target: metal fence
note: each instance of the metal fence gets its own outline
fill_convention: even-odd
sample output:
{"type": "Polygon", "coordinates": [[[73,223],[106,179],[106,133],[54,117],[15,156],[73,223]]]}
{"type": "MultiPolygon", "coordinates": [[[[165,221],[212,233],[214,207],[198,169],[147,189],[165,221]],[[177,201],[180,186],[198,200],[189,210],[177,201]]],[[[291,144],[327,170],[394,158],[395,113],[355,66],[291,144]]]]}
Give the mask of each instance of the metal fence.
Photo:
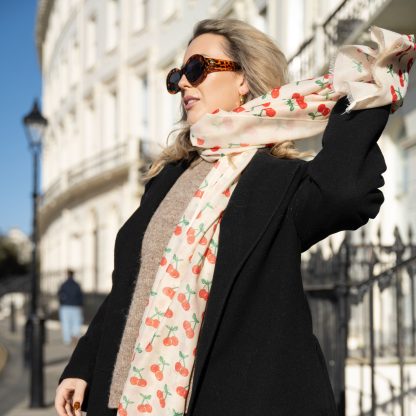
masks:
{"type": "Polygon", "coordinates": [[[356,386],[359,415],[373,415],[380,414],[410,416],[404,400],[415,400],[416,382],[405,371],[407,365],[416,364],[416,313],[415,306],[416,247],[411,227],[408,228],[407,242],[404,243],[397,226],[394,231],[394,240],[392,244],[382,244],[381,228],[378,229],[376,242],[367,242],[365,228],[354,234],[348,231],[338,249],[334,250],[331,238],[329,246],[330,256],[324,257],[321,247],[311,253],[308,259],[302,261],[304,285],[311,309],[315,333],[320,341],[326,360],[340,415],[345,415],[346,403],[346,366],[356,364],[367,368],[371,385],[367,392],[362,386],[356,386]],[[383,374],[380,368],[387,363],[396,367],[398,375],[396,380],[383,374]],[[386,384],[382,394],[376,388],[381,382],[386,384]],[[366,393],[368,397],[371,406],[364,406],[366,393]],[[353,236],[360,241],[353,241],[353,236]]]}

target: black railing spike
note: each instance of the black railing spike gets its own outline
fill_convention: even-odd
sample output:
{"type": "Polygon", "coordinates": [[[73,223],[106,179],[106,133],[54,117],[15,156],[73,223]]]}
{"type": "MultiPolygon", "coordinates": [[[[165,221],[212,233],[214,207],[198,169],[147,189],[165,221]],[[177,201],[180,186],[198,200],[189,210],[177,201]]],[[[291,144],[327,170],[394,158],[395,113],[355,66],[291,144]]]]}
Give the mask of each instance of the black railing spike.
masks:
{"type": "Polygon", "coordinates": [[[381,221],[378,225],[377,229],[377,233],[378,243],[380,247],[382,243],[382,226],[381,221]]]}
{"type": "Polygon", "coordinates": [[[360,233],[361,241],[362,244],[365,244],[366,235],[366,231],[365,227],[361,227],[360,233]]]}
{"type": "Polygon", "coordinates": [[[344,240],[346,244],[352,243],[351,242],[352,238],[352,234],[350,230],[346,230],[345,235],[345,236],[344,240]]]}
{"type": "Polygon", "coordinates": [[[413,229],[412,224],[409,224],[408,229],[408,243],[411,245],[413,242],[413,229]]]}
{"type": "Polygon", "coordinates": [[[334,254],[334,251],[333,238],[331,235],[329,238],[329,243],[328,241],[329,247],[331,254],[334,254]]]}
{"type": "Polygon", "coordinates": [[[401,237],[400,231],[397,225],[394,228],[394,234],[395,240],[393,245],[394,249],[394,250],[398,252],[403,250],[404,246],[403,241],[401,237]]]}

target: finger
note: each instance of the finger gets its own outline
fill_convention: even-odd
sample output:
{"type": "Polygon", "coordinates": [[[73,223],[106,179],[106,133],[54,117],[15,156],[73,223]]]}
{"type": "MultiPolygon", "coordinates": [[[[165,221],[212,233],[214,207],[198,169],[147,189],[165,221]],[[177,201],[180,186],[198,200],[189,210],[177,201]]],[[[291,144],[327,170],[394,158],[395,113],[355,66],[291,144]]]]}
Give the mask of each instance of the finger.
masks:
{"type": "Polygon", "coordinates": [[[72,409],[72,403],[70,402],[66,402],[65,407],[66,414],[70,416],[74,416],[74,413],[72,409]]]}
{"type": "Polygon", "coordinates": [[[80,382],[78,382],[75,387],[75,389],[73,397],[73,404],[74,412],[75,416],[82,416],[81,407],[84,397],[85,390],[86,386],[86,383],[80,382]]]}
{"type": "Polygon", "coordinates": [[[73,407],[75,415],[76,416],[82,416],[81,409],[81,403],[80,401],[76,401],[73,403],[73,407]]]}
{"type": "Polygon", "coordinates": [[[61,392],[62,391],[58,391],[55,397],[55,408],[59,416],[67,416],[67,412],[66,411],[65,406],[67,402],[61,392]]]}

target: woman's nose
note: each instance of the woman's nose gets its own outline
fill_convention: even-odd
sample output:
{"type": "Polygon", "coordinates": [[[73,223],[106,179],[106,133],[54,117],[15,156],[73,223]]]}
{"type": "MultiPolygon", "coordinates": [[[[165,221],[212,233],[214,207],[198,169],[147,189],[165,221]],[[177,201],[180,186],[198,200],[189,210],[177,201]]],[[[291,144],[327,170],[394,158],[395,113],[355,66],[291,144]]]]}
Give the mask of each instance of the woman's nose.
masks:
{"type": "Polygon", "coordinates": [[[186,87],[191,87],[191,85],[187,79],[185,75],[184,73],[178,83],[179,88],[184,89],[186,87]]]}

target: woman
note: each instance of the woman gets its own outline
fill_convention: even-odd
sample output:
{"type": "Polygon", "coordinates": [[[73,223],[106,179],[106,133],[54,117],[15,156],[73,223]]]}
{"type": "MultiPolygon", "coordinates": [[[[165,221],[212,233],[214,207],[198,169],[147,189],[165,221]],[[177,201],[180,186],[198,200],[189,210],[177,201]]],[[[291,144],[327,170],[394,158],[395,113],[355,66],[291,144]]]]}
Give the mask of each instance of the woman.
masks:
{"type": "Polygon", "coordinates": [[[383,200],[381,187],[386,166],[377,142],[388,120],[390,105],[343,114],[348,102],[345,97],[338,100],[332,110],[323,137],[323,148],[313,160],[306,162],[290,141],[259,145],[239,144],[248,151],[234,156],[240,174],[233,176],[232,162],[224,169],[225,159],[230,159],[232,142],[225,151],[227,158],[212,154],[222,146],[201,150],[203,140],[196,129],[207,114],[216,114],[219,110],[240,112],[242,104],[287,81],[285,57],[266,35],[238,20],[212,20],[198,22],[182,62],[188,66],[170,73],[167,84],[170,93],[181,92],[185,127],[151,167],[141,204],[121,228],[116,239],[112,290],[99,309],[87,332],[80,340],[60,379],[55,404],[59,415],[80,414],[80,407],[91,416],[144,414],[208,416],[217,415],[336,415],[336,406],[322,352],[313,331],[309,307],[303,291],[300,269],[301,253],[328,235],[346,229],[355,230],[377,215],[383,200]],[[195,230],[185,236],[182,231],[201,216],[206,219],[217,205],[226,204],[226,209],[217,212],[198,244],[207,236],[210,249],[198,257],[197,250],[184,247],[184,238],[194,248],[195,230]],[[195,54],[215,59],[215,71],[202,73],[201,68],[207,69],[201,57],[191,59],[195,54]],[[230,180],[221,193],[228,203],[220,199],[219,193],[208,193],[225,178],[230,180]],[[194,208],[207,194],[212,196],[202,211],[194,208]],[[162,323],[171,322],[168,336],[160,336],[162,323]],[[223,170],[208,187],[204,182],[216,174],[214,167],[223,170]],[[182,278],[188,279],[187,294],[180,291],[182,278]],[[159,290],[170,277],[177,285],[159,290]],[[182,387],[173,383],[180,375],[185,380],[182,387]],[[182,317],[193,311],[193,320],[185,322],[182,317]],[[169,257],[175,251],[192,255],[188,256],[169,257]],[[157,304],[172,305],[167,309],[152,308],[157,304]],[[199,213],[191,219],[183,214],[187,212],[199,213]],[[171,351],[179,352],[180,359],[174,360],[171,351]],[[200,278],[191,280],[191,272],[200,278]]]}

